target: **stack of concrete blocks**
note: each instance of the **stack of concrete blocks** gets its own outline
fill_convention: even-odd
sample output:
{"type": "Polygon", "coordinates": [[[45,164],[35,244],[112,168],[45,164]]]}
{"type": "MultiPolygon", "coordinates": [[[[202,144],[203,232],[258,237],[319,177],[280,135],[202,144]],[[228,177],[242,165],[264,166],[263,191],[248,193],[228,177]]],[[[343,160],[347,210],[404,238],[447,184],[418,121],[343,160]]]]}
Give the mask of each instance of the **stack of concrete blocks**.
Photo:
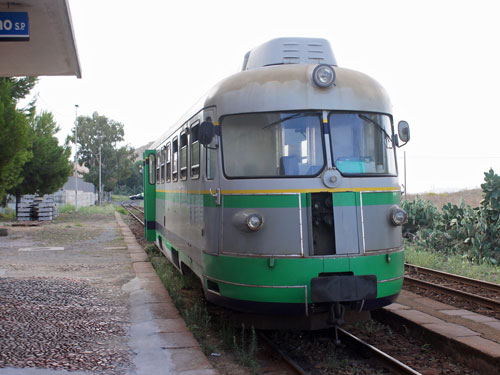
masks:
{"type": "Polygon", "coordinates": [[[54,196],[52,195],[44,195],[43,198],[39,198],[40,200],[38,207],[38,221],[50,221],[58,217],[58,210],[55,203],[54,196]]]}
{"type": "Polygon", "coordinates": [[[21,197],[21,201],[22,202],[18,203],[17,216],[18,221],[29,221],[33,220],[32,217],[34,215],[33,210],[35,203],[35,195],[25,195],[21,197]]]}
{"type": "Polygon", "coordinates": [[[59,215],[58,210],[55,203],[53,195],[44,195],[43,197],[39,197],[34,195],[24,195],[21,199],[18,208],[18,216],[17,214],[18,221],[50,221],[54,219],[59,215]]]}

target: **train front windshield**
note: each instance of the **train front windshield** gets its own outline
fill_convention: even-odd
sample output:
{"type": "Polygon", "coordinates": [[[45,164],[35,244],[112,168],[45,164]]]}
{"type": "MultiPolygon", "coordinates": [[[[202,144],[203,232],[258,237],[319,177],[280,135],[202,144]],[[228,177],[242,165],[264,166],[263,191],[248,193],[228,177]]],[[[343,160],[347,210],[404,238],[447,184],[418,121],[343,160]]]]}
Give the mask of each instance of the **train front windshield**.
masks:
{"type": "Polygon", "coordinates": [[[330,134],[334,163],[342,174],[373,174],[396,175],[395,153],[392,138],[392,128],[389,116],[381,114],[365,113],[336,113],[332,112],[329,116],[330,134]]]}
{"type": "MultiPolygon", "coordinates": [[[[287,112],[257,113],[224,116],[221,121],[223,155],[225,175],[231,178],[306,176],[316,176],[326,167],[324,139],[322,129],[322,114],[318,111],[288,113],[287,112]]],[[[396,174],[394,152],[391,137],[392,131],[390,118],[385,115],[362,113],[332,113],[329,117],[329,123],[333,157],[336,167],[344,174],[396,174]]]]}

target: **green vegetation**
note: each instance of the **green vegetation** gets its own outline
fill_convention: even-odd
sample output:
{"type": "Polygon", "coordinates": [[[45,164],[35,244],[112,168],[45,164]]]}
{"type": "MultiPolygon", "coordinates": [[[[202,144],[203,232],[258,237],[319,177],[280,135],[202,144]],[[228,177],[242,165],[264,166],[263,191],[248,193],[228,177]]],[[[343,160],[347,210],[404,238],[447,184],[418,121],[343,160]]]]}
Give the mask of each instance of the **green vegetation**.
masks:
{"type": "Polygon", "coordinates": [[[9,193],[15,195],[18,201],[22,195],[29,194],[36,194],[41,195],[54,193],[65,184],[72,171],[72,165],[69,161],[71,150],[69,146],[60,146],[55,135],[60,129],[55,122],[51,113],[43,112],[30,120],[30,125],[28,134],[31,141],[30,150],[34,156],[24,164],[20,176],[22,181],[10,190],[9,193]]]}
{"type": "Polygon", "coordinates": [[[4,202],[8,190],[13,188],[22,182],[22,169],[25,163],[33,157],[30,147],[29,124],[29,117],[33,115],[31,108],[27,113],[16,108],[18,101],[26,96],[37,81],[32,78],[21,79],[5,78],[0,78],[0,202],[4,202]]]}
{"type": "Polygon", "coordinates": [[[245,366],[250,368],[254,374],[260,373],[260,367],[256,359],[256,355],[258,347],[257,344],[257,339],[255,331],[253,327],[251,329],[249,333],[243,324],[241,330],[241,336],[233,335],[233,346],[232,348],[239,362],[245,366]]]}
{"type": "Polygon", "coordinates": [[[137,160],[130,168],[130,176],[124,179],[118,180],[114,192],[118,194],[124,194],[128,196],[133,194],[137,194],[143,191],[143,178],[141,170],[142,166],[142,160],[137,160]]]}
{"type": "MultiPolygon", "coordinates": [[[[89,172],[83,176],[85,181],[93,183],[97,187],[99,183],[99,166],[101,166],[101,181],[103,186],[103,190],[107,192],[114,190],[118,181],[126,179],[131,176],[131,171],[135,154],[134,149],[128,146],[123,146],[119,147],[116,145],[124,140],[124,125],[118,122],[94,112],[91,116],[78,116],[77,120],[78,130],[78,162],[88,168],[89,172]]],[[[66,144],[74,143],[74,135],[66,137],[66,144]]]]}
{"type": "Polygon", "coordinates": [[[500,256],[500,177],[491,168],[485,175],[485,181],[481,186],[483,194],[483,199],[478,207],[473,208],[463,202],[459,205],[445,204],[440,211],[434,204],[417,197],[412,201],[404,201],[401,206],[408,212],[408,220],[403,229],[403,233],[407,244],[407,261],[431,268],[438,268],[472,277],[480,278],[481,274],[494,275],[493,279],[498,281],[500,256]]]}
{"type": "Polygon", "coordinates": [[[123,214],[127,214],[125,210],[121,207],[117,207],[111,204],[107,204],[99,206],[91,206],[79,207],[77,214],[76,212],[74,204],[66,204],[58,207],[59,213],[73,213],[77,215],[114,215],[114,212],[117,211],[123,214]]]}
{"type": "Polygon", "coordinates": [[[16,219],[16,214],[14,210],[9,209],[5,209],[3,213],[0,213],[0,222],[11,221],[15,221],[16,219]]]}
{"type": "Polygon", "coordinates": [[[475,263],[468,260],[466,256],[458,254],[452,254],[448,255],[435,250],[420,246],[408,241],[405,246],[405,257],[406,262],[424,267],[482,280],[492,282],[500,283],[500,268],[496,265],[485,262],[475,263]]]}
{"type": "Polygon", "coordinates": [[[125,201],[129,200],[128,196],[124,195],[120,195],[112,194],[111,196],[111,200],[114,202],[118,202],[125,201]]]}

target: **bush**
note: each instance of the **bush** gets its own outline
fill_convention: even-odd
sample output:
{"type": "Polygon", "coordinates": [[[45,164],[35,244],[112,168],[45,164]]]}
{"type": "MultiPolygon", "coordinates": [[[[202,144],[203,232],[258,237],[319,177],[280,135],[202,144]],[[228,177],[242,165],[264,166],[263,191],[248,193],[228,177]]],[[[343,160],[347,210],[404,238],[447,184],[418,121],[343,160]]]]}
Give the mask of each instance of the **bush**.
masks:
{"type": "Polygon", "coordinates": [[[402,201],[402,208],[408,213],[408,219],[403,228],[403,235],[407,238],[416,236],[419,231],[426,229],[433,229],[438,221],[441,219],[441,214],[435,205],[430,201],[426,201],[418,197],[417,197],[412,201],[402,201]]]}
{"type": "Polygon", "coordinates": [[[470,261],[497,264],[500,260],[500,176],[496,175],[491,168],[485,175],[485,181],[481,186],[484,196],[479,208],[471,208],[462,201],[460,206],[448,204],[443,206],[441,212],[429,201],[424,201],[418,197],[413,201],[403,202],[402,207],[408,212],[408,221],[403,228],[404,236],[420,246],[436,249],[447,254],[460,254],[466,256],[470,261]]]}

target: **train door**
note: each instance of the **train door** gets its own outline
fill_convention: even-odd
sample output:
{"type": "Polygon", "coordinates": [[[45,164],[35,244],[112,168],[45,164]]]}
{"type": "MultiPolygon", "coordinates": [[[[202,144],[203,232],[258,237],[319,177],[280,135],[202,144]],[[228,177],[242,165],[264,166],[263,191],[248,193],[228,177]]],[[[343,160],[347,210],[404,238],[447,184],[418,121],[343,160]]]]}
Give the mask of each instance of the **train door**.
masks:
{"type": "Polygon", "coordinates": [[[156,150],[147,150],[144,152],[143,173],[144,195],[144,220],[145,236],[147,241],[155,241],[156,219],[156,150]]]}
{"type": "MultiPolygon", "coordinates": [[[[218,254],[220,237],[219,234],[220,229],[221,193],[220,187],[219,148],[218,130],[209,146],[204,148],[204,170],[203,174],[204,186],[204,224],[203,235],[205,238],[205,251],[214,254],[218,254]]],[[[213,122],[217,126],[215,109],[206,109],[203,114],[203,121],[213,122]]]]}

